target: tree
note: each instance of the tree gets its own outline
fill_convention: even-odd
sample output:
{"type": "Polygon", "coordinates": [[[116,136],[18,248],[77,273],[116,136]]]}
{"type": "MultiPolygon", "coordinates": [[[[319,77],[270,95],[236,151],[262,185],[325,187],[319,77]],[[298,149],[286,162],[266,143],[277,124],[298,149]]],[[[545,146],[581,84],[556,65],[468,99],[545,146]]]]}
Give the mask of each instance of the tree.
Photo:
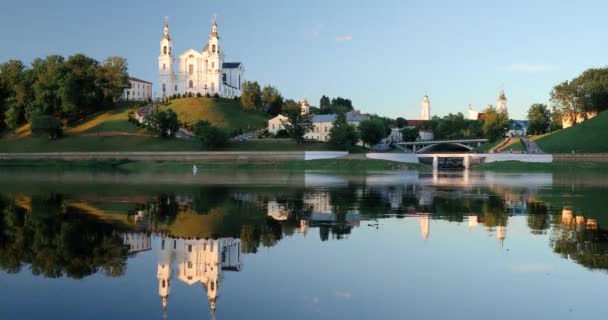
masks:
{"type": "Polygon", "coordinates": [[[334,146],[346,150],[351,150],[355,146],[359,139],[358,134],[355,127],[347,122],[346,116],[343,114],[338,114],[336,119],[333,124],[332,128],[330,130],[330,138],[329,142],[334,146]]]}
{"type": "Polygon", "coordinates": [[[111,105],[117,101],[125,90],[130,86],[129,79],[127,62],[125,58],[116,56],[106,58],[104,64],[99,69],[101,84],[101,88],[104,98],[104,104],[107,106],[111,105]]]}
{"type": "Polygon", "coordinates": [[[149,115],[146,120],[147,126],[150,130],[156,133],[159,137],[164,138],[173,138],[179,129],[179,122],[176,113],[172,109],[162,110],[156,109],[149,115]]]}
{"type": "Polygon", "coordinates": [[[37,115],[32,118],[31,127],[32,133],[36,135],[48,135],[49,139],[54,140],[62,136],[63,131],[62,124],[60,120],[52,116],[48,115],[37,115]]]}
{"type": "Polygon", "coordinates": [[[330,114],[331,112],[331,108],[330,110],[331,105],[330,98],[324,95],[323,95],[320,100],[319,106],[320,112],[320,114],[330,114]]]}
{"type": "Polygon", "coordinates": [[[419,129],[416,127],[406,127],[401,130],[402,138],[404,142],[412,142],[417,140],[419,136],[419,129]]]}
{"type": "Polygon", "coordinates": [[[277,89],[271,86],[265,86],[262,91],[261,96],[261,101],[263,109],[268,113],[273,116],[275,116],[281,113],[283,104],[283,98],[277,89]]]}
{"type": "Polygon", "coordinates": [[[509,122],[508,115],[502,112],[498,112],[494,106],[490,105],[484,110],[484,117],[483,132],[486,138],[492,141],[496,141],[504,136],[508,130],[509,126],[509,122]]]}
{"type": "Polygon", "coordinates": [[[380,142],[386,135],[386,130],[381,120],[377,119],[371,119],[369,120],[365,120],[360,123],[358,127],[359,134],[364,145],[372,146],[380,142]]]}
{"type": "Polygon", "coordinates": [[[401,129],[407,126],[407,120],[401,117],[398,117],[396,120],[396,126],[401,129]]]}
{"type": "Polygon", "coordinates": [[[552,121],[551,112],[545,104],[534,104],[529,108],[527,116],[528,122],[528,128],[526,132],[536,134],[543,134],[547,132],[552,121]]]}
{"type": "Polygon", "coordinates": [[[562,129],[563,127],[563,117],[561,112],[558,107],[554,105],[552,108],[551,115],[551,122],[549,128],[549,132],[551,132],[562,129]]]}
{"type": "Polygon", "coordinates": [[[309,131],[313,129],[313,125],[311,119],[312,117],[308,114],[302,114],[300,104],[292,100],[287,100],[283,108],[283,114],[287,117],[287,121],[283,121],[283,125],[291,137],[299,144],[304,142],[304,135],[309,131]]]}
{"type": "Polygon", "coordinates": [[[242,89],[241,100],[244,110],[255,110],[261,108],[262,102],[261,91],[260,86],[257,81],[252,82],[248,81],[244,81],[242,84],[242,89]]]}
{"type": "Polygon", "coordinates": [[[348,112],[353,110],[353,106],[351,100],[340,97],[338,97],[331,100],[331,109],[333,113],[343,113],[348,112]]]}
{"type": "Polygon", "coordinates": [[[228,137],[225,132],[218,128],[213,126],[210,122],[203,120],[196,122],[194,129],[194,133],[195,137],[201,141],[202,146],[206,149],[215,149],[223,146],[228,142],[228,137]]]}

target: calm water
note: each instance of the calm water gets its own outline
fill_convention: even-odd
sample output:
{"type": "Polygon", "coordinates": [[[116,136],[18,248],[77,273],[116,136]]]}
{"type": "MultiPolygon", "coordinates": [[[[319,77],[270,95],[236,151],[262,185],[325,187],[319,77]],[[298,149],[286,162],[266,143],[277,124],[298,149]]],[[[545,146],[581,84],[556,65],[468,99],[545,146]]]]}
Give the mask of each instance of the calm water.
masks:
{"type": "Polygon", "coordinates": [[[605,294],[608,283],[608,176],[600,174],[581,175],[531,174],[421,174],[414,172],[372,173],[350,176],[326,172],[289,173],[251,172],[135,175],[71,172],[0,172],[0,319],[454,319],[568,319],[601,318],[608,314],[605,294]]]}

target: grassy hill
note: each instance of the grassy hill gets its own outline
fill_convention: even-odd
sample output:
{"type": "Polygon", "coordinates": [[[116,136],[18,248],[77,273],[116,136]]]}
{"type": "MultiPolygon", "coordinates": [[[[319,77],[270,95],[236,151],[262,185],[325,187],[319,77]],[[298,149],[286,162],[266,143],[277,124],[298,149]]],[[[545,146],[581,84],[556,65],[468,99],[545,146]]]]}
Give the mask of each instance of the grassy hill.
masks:
{"type": "Polygon", "coordinates": [[[544,152],[551,153],[569,153],[573,151],[577,153],[593,153],[608,152],[608,112],[603,112],[597,116],[584,122],[569,128],[543,135],[534,137],[533,138],[544,152]]]}
{"type": "Polygon", "coordinates": [[[224,129],[230,132],[241,129],[246,132],[267,127],[267,122],[270,117],[266,113],[259,111],[243,111],[239,101],[230,99],[198,98],[194,98],[184,98],[175,100],[168,106],[163,107],[163,109],[171,108],[177,113],[180,122],[193,124],[200,120],[207,120],[216,126],[224,129]]]}

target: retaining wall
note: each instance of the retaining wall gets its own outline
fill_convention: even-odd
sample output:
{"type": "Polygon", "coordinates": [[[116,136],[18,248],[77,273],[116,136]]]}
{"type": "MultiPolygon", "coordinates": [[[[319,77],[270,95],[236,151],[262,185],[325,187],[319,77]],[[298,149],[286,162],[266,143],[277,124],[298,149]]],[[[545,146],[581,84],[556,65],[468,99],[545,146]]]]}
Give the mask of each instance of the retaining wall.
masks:
{"type": "Polygon", "coordinates": [[[348,155],[348,152],[330,151],[302,152],[298,151],[294,152],[257,152],[252,152],[71,152],[49,153],[0,153],[0,160],[65,160],[69,161],[88,160],[120,160],[143,161],[152,161],[215,162],[259,162],[282,161],[326,159],[336,158],[348,155]]]}
{"type": "Polygon", "coordinates": [[[587,152],[586,154],[582,153],[583,154],[553,154],[554,161],[559,162],[608,162],[608,153],[596,153],[592,154],[587,152]]]}

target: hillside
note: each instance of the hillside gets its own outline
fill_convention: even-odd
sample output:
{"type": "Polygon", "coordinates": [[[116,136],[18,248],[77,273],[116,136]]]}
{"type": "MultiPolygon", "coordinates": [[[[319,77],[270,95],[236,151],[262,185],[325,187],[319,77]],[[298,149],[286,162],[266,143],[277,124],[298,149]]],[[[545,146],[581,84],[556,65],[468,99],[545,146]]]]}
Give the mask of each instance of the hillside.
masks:
{"type": "Polygon", "coordinates": [[[593,153],[608,152],[608,112],[603,112],[597,116],[584,122],[563,130],[556,131],[548,134],[534,137],[533,138],[544,152],[551,153],[570,153],[573,151],[577,153],[593,153]]]}
{"type": "Polygon", "coordinates": [[[219,127],[231,132],[241,129],[245,132],[267,127],[267,121],[270,117],[266,113],[259,111],[243,111],[239,101],[230,99],[200,98],[194,98],[188,98],[176,99],[168,106],[163,107],[163,109],[171,108],[177,113],[180,122],[185,123],[193,124],[200,120],[206,120],[219,127]]]}

